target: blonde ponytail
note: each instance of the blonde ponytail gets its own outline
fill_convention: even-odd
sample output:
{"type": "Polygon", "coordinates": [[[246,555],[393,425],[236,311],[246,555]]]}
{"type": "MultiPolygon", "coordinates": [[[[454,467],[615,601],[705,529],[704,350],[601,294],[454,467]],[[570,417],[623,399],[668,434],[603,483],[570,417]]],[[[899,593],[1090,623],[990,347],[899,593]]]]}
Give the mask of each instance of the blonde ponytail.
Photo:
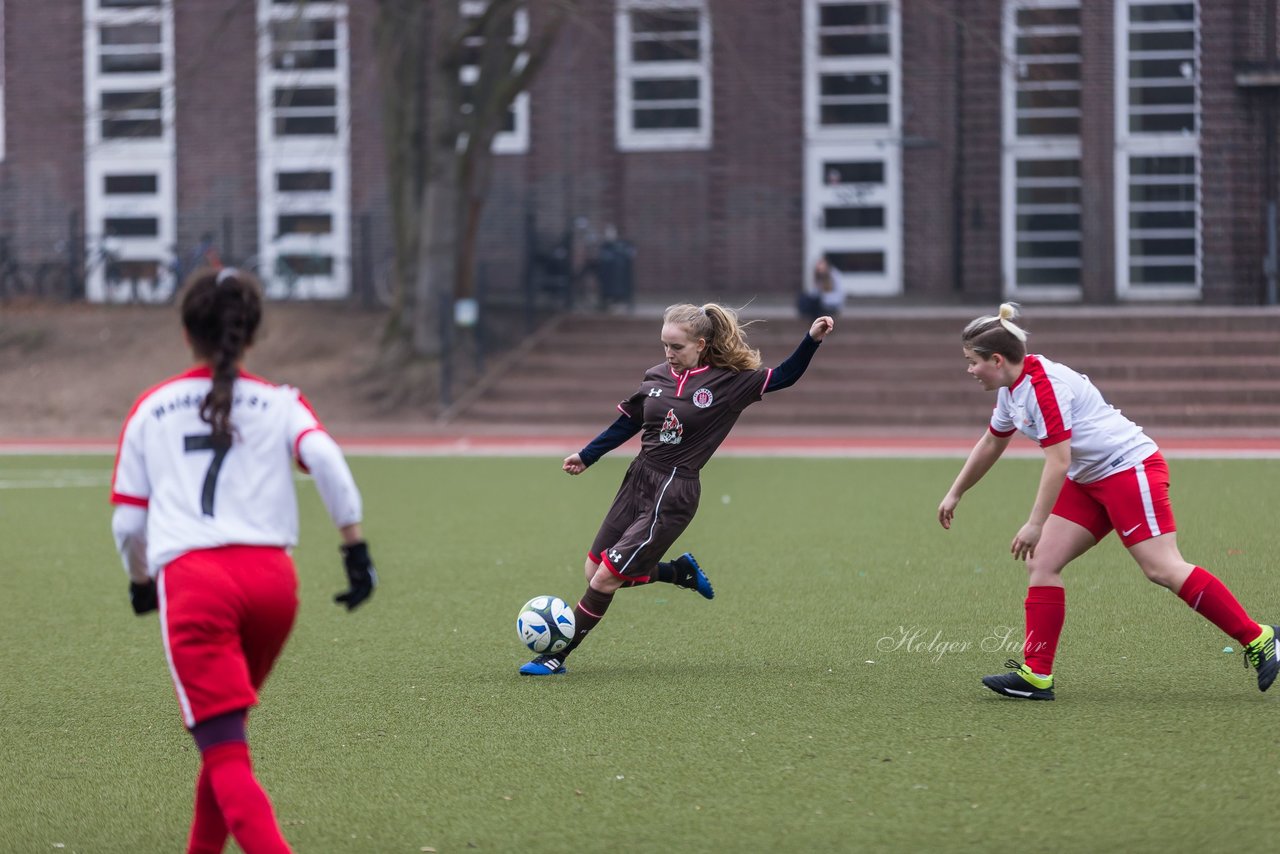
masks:
{"type": "Polygon", "coordinates": [[[1002,303],[996,315],[976,318],[967,325],[962,334],[963,347],[986,359],[997,352],[1013,363],[1021,363],[1026,355],[1027,332],[1015,322],[1020,316],[1020,306],[1014,302],[1002,303]]]}

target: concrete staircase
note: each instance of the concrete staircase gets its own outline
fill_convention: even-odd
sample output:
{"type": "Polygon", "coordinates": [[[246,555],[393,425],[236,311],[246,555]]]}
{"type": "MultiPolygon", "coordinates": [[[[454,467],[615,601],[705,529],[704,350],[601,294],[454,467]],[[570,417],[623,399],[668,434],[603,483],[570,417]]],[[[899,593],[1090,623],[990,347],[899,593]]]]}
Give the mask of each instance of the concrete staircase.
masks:
{"type": "MultiPolygon", "coordinates": [[[[1087,373],[1111,403],[1159,437],[1172,431],[1217,434],[1280,431],[1280,312],[1273,309],[1119,307],[1110,309],[1031,307],[1026,309],[1030,349],[1087,373]]],[[[995,400],[966,375],[959,338],[963,325],[982,310],[949,308],[929,310],[849,307],[799,383],[751,408],[741,426],[763,431],[913,431],[966,432],[981,429],[995,400]]],[[[659,308],[629,316],[579,314],[557,317],[486,377],[455,409],[451,420],[458,425],[542,428],[571,425],[589,431],[613,421],[616,403],[636,387],[646,368],[661,361],[659,308]]],[[[779,309],[749,329],[749,339],[771,366],[788,356],[809,325],[779,309]]]]}

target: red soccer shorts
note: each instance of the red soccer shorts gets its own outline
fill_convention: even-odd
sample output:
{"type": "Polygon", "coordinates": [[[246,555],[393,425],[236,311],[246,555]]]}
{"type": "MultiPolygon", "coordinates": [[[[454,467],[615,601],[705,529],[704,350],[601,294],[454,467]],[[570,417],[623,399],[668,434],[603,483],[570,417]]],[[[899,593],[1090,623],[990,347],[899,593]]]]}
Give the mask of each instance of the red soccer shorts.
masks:
{"type": "Polygon", "coordinates": [[[258,704],[257,690],[264,683],[290,632],[298,608],[296,571],[286,551],[273,547],[230,546],[189,552],[165,566],[159,577],[160,616],[164,645],[185,725],[190,728],[207,719],[258,704]]]}
{"type": "Polygon", "coordinates": [[[1161,453],[1157,451],[1133,467],[1088,484],[1080,484],[1067,479],[1051,513],[1085,527],[1100,541],[1114,528],[1126,548],[1156,536],[1177,531],[1169,497],[1169,478],[1167,465],[1161,453]]]}

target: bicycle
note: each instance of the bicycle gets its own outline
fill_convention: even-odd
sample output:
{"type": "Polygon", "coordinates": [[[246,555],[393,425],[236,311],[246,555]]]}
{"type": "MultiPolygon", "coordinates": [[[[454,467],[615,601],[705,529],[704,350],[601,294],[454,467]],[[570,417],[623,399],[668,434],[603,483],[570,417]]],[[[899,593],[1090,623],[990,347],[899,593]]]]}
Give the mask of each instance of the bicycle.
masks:
{"type": "Polygon", "coordinates": [[[28,272],[20,264],[10,248],[9,236],[0,236],[0,299],[7,301],[11,299],[32,296],[32,281],[28,272]]]}
{"type": "Polygon", "coordinates": [[[257,276],[263,284],[265,298],[273,300],[294,300],[308,298],[308,278],[333,275],[335,259],[314,250],[307,254],[277,254],[269,270],[263,268],[262,255],[254,255],[245,259],[239,266],[257,276]]]}

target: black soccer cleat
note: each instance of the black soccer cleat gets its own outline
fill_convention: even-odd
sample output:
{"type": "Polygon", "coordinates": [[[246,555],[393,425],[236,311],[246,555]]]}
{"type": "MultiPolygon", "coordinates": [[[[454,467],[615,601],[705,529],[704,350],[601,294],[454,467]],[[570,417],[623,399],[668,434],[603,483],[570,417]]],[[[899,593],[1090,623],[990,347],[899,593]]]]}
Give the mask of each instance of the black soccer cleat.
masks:
{"type": "Polygon", "coordinates": [[[1045,678],[1037,676],[1025,665],[1011,659],[1006,662],[1006,667],[1010,668],[1012,672],[982,677],[982,683],[991,690],[1003,695],[1019,699],[1040,700],[1055,700],[1052,676],[1045,678]]]}
{"type": "Polygon", "coordinates": [[[1260,691],[1266,692],[1280,672],[1280,652],[1277,648],[1277,634],[1280,628],[1273,626],[1262,626],[1263,632],[1256,640],[1246,645],[1244,650],[1246,666],[1252,665],[1257,671],[1258,686],[1260,691]]]}

